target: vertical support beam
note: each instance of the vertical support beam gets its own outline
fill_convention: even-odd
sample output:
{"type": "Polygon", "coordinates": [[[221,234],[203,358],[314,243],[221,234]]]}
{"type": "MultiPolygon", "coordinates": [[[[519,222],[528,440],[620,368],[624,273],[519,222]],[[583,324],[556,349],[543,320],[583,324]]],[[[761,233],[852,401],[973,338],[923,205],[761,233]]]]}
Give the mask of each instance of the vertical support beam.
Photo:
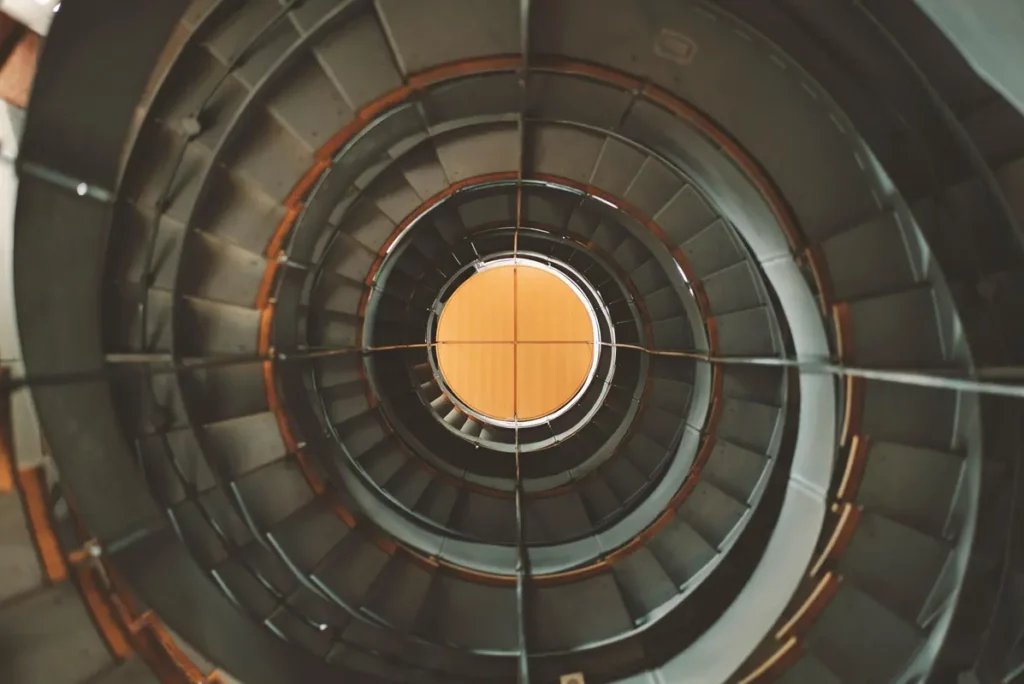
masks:
{"type": "Polygon", "coordinates": [[[515,432],[515,468],[516,472],[515,497],[517,533],[516,594],[518,623],[519,654],[517,684],[530,684],[529,668],[528,643],[526,631],[526,585],[529,575],[529,565],[524,538],[523,490],[520,466],[519,431],[517,426],[515,432]]]}
{"type": "Polygon", "coordinates": [[[517,122],[520,147],[519,151],[517,185],[516,223],[513,242],[513,256],[517,255],[519,230],[522,223],[522,184],[526,171],[527,159],[526,120],[528,91],[527,86],[529,67],[529,52],[530,0],[520,0],[520,47],[521,59],[518,71],[518,80],[521,99],[517,122]]]}
{"type": "MultiPolygon", "coordinates": [[[[515,502],[517,535],[516,602],[517,607],[519,652],[517,678],[518,684],[530,684],[527,629],[526,585],[529,575],[529,561],[524,538],[524,516],[518,420],[518,396],[515,405],[516,426],[515,433],[515,502]]],[[[520,146],[518,163],[516,221],[513,242],[513,258],[517,258],[519,234],[522,223],[523,181],[526,170],[526,136],[527,82],[529,67],[529,48],[530,0],[520,0],[520,46],[521,60],[518,76],[521,100],[518,121],[518,129],[520,146]]],[[[513,344],[515,364],[514,390],[517,394],[518,373],[517,362],[518,357],[517,344],[518,331],[515,327],[513,344]]],[[[514,314],[517,321],[518,291],[517,283],[514,283],[514,314]]]]}

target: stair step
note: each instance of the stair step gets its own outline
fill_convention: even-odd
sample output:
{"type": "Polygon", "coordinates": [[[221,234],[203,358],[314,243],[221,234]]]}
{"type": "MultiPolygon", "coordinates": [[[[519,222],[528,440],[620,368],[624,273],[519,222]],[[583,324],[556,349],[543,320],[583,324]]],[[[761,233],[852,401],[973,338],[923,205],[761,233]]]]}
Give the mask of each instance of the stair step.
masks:
{"type": "Polygon", "coordinates": [[[347,234],[339,234],[324,256],[324,269],[326,273],[332,271],[350,280],[361,282],[366,278],[375,261],[376,256],[373,252],[347,234]]]}
{"type": "Polygon", "coordinates": [[[652,157],[648,157],[633,180],[624,198],[639,209],[645,215],[651,217],[658,215],[677,194],[683,188],[683,182],[679,175],[673,171],[662,162],[652,157]]]}
{"type": "Polygon", "coordinates": [[[497,125],[478,128],[474,133],[461,133],[457,136],[445,136],[435,139],[437,154],[451,182],[457,182],[468,178],[493,172],[514,170],[518,167],[520,142],[518,132],[514,125],[497,125]]]}
{"type": "Polygon", "coordinates": [[[206,43],[211,52],[225,65],[249,47],[251,53],[239,71],[245,75],[245,81],[251,85],[266,71],[298,36],[295,30],[287,21],[278,21],[255,45],[252,40],[268,27],[280,11],[280,4],[274,0],[256,0],[232,15],[229,20],[218,26],[206,37],[206,43]]]}
{"type": "Polygon", "coordinates": [[[692,335],[688,323],[678,318],[671,318],[654,322],[651,327],[653,347],[659,350],[675,351],[688,349],[692,347],[692,335]]]}
{"type": "Polygon", "coordinates": [[[217,198],[217,202],[209,202],[197,208],[196,222],[205,227],[212,234],[229,241],[252,253],[263,253],[284,217],[284,210],[281,203],[226,173],[215,170],[211,173],[209,194],[217,198]]]}
{"type": "Polygon", "coordinates": [[[874,684],[891,680],[899,674],[907,664],[920,643],[921,635],[912,625],[902,620],[848,582],[843,582],[837,592],[808,633],[805,641],[807,648],[833,672],[842,673],[843,684],[874,684]]]}
{"type": "Polygon", "coordinates": [[[452,525],[458,525],[458,530],[489,543],[515,543],[517,535],[515,500],[511,498],[489,496],[468,490],[458,492],[464,499],[457,516],[452,515],[452,525]]]}
{"type": "Polygon", "coordinates": [[[313,53],[307,53],[288,68],[288,76],[280,81],[265,98],[266,105],[282,126],[286,129],[310,151],[316,151],[355,117],[353,111],[340,92],[330,80],[313,53]]]}
{"type": "Polygon", "coordinates": [[[260,312],[254,309],[238,307],[200,299],[189,298],[182,302],[178,332],[179,350],[182,355],[199,357],[213,355],[255,355],[260,321],[260,312]]]}
{"type": "Polygon", "coordinates": [[[385,439],[370,449],[360,457],[360,461],[372,480],[379,485],[386,483],[411,459],[395,439],[385,439]]]}
{"type": "Polygon", "coordinates": [[[883,366],[922,367],[943,365],[945,359],[937,325],[934,292],[927,286],[854,301],[849,304],[852,343],[845,362],[867,366],[883,366]]]}
{"type": "Polygon", "coordinates": [[[336,426],[339,438],[343,447],[352,458],[358,459],[371,448],[386,438],[387,434],[379,421],[375,411],[369,410],[357,415],[336,426]]]}
{"type": "Polygon", "coordinates": [[[700,232],[682,244],[681,248],[691,263],[696,277],[701,279],[745,260],[745,255],[739,239],[734,235],[733,229],[720,219],[709,224],[700,232]]]}
{"type": "Polygon", "coordinates": [[[860,429],[874,440],[916,445],[942,450],[949,449],[953,443],[957,397],[955,393],[939,389],[923,388],[882,382],[866,381],[864,385],[863,414],[860,429]]]}
{"type": "Polygon", "coordinates": [[[625,603],[635,621],[639,622],[677,594],[677,586],[663,568],[654,554],[648,548],[640,548],[613,566],[613,572],[622,592],[625,603]]]}
{"type": "Polygon", "coordinates": [[[529,542],[535,544],[563,542],[587,533],[593,526],[581,495],[574,491],[555,496],[535,497],[526,498],[524,502],[524,526],[529,542]]]}
{"type": "Polygon", "coordinates": [[[783,376],[780,369],[762,367],[733,365],[718,368],[723,380],[722,395],[727,398],[736,399],[774,406],[781,406],[782,400],[783,376]]]}
{"type": "Polygon", "coordinates": [[[674,447],[682,430],[682,421],[680,416],[664,410],[656,406],[649,406],[639,418],[637,430],[665,449],[669,449],[674,447]]]}
{"type": "Polygon", "coordinates": [[[703,278],[701,284],[708,301],[711,315],[718,316],[737,311],[759,307],[764,303],[758,284],[758,278],[751,263],[746,260],[741,262],[728,266],[703,278]]]}
{"type": "Polygon", "coordinates": [[[253,112],[251,121],[247,122],[247,135],[241,138],[232,147],[224,162],[231,171],[240,175],[260,193],[275,203],[283,204],[295,184],[315,162],[312,152],[274,117],[268,112],[253,112]]]}
{"type": "Polygon", "coordinates": [[[630,274],[630,278],[640,295],[643,296],[656,291],[670,284],[658,261],[651,260],[640,266],[630,274]]]}
{"type": "Polygon", "coordinates": [[[626,501],[638,493],[647,483],[647,478],[640,470],[627,459],[612,459],[608,463],[605,473],[606,481],[619,501],[626,501]]]}
{"type": "Polygon", "coordinates": [[[432,475],[422,468],[411,459],[400,471],[393,476],[392,480],[386,483],[386,489],[393,494],[402,505],[410,509],[420,500],[431,481],[432,475]]]}
{"type": "Polygon", "coordinates": [[[4,549],[0,556],[0,606],[41,586],[44,579],[35,546],[23,510],[19,495],[14,492],[0,494],[0,549],[4,549]]]}
{"type": "Polygon", "coordinates": [[[651,258],[650,250],[640,241],[630,236],[613,253],[612,257],[624,271],[631,272],[643,264],[651,258]]]}
{"type": "Polygon", "coordinates": [[[294,458],[284,458],[251,473],[235,482],[234,488],[239,498],[245,502],[249,513],[254,523],[262,529],[270,528],[313,500],[314,494],[302,470],[294,458]]]}
{"type": "Polygon", "coordinates": [[[606,218],[600,221],[591,239],[594,244],[606,253],[611,254],[625,241],[631,239],[625,231],[619,224],[616,219],[610,218],[606,218]]]}
{"type": "Polygon", "coordinates": [[[366,382],[361,378],[344,384],[326,385],[321,385],[319,392],[325,406],[325,411],[332,424],[343,424],[362,415],[371,410],[367,394],[368,388],[366,382]]]}
{"type": "Polygon", "coordinates": [[[738,501],[752,502],[754,492],[770,461],[762,454],[750,450],[719,437],[715,443],[707,462],[702,470],[701,477],[706,477],[718,487],[738,501]]]}
{"type": "Polygon", "coordinates": [[[239,545],[247,544],[252,538],[252,532],[225,492],[220,489],[212,489],[200,495],[196,500],[187,500],[171,510],[172,521],[190,547],[199,562],[213,566],[222,563],[227,553],[226,543],[231,543],[239,545]],[[217,533],[211,525],[210,519],[217,526],[221,534],[217,533]],[[220,537],[222,533],[227,541],[220,537]]]}
{"type": "Polygon", "coordinates": [[[109,669],[94,680],[90,680],[89,684],[159,684],[160,681],[141,658],[135,656],[122,663],[113,665],[109,669]]]}
{"type": "Polygon", "coordinates": [[[442,525],[447,524],[455,506],[459,491],[451,484],[436,476],[423,493],[421,498],[416,504],[415,509],[419,512],[442,525]]]}
{"type": "Polygon", "coordinates": [[[620,508],[620,500],[609,484],[608,480],[600,471],[583,480],[580,491],[590,519],[596,523],[620,508]]]}
{"type": "Polygon", "coordinates": [[[287,450],[282,440],[275,414],[268,412],[253,415],[205,425],[202,429],[202,436],[214,462],[224,464],[235,478],[239,478],[285,456],[287,450]]]}
{"type": "Polygon", "coordinates": [[[722,403],[722,410],[717,432],[720,437],[758,452],[767,453],[780,426],[780,410],[777,406],[732,398],[725,398],[722,403]]]}
{"type": "Polygon", "coordinates": [[[370,612],[401,632],[408,632],[414,627],[416,620],[434,580],[434,576],[422,568],[395,554],[389,561],[367,594],[363,606],[370,612]]]}
{"type": "Polygon", "coordinates": [[[651,477],[666,461],[670,454],[668,446],[664,446],[642,433],[635,433],[624,446],[625,455],[645,477],[651,477]]]}
{"type": "Polygon", "coordinates": [[[77,684],[102,671],[112,663],[111,657],[103,641],[73,584],[65,582],[30,594],[0,607],[0,643],[4,643],[4,656],[0,661],[0,680],[14,684],[44,682],[51,684],[77,684]]]}
{"type": "Polygon", "coordinates": [[[358,355],[347,354],[345,355],[337,355],[314,360],[318,384],[323,387],[348,383],[362,379],[362,361],[358,355]]]}
{"type": "Polygon", "coordinates": [[[651,321],[661,321],[667,319],[673,319],[676,324],[682,326],[686,325],[678,319],[684,315],[683,305],[674,287],[668,286],[644,297],[644,303],[651,321]]]}
{"type": "Polygon", "coordinates": [[[831,671],[819,660],[811,654],[805,653],[794,665],[786,670],[778,680],[778,684],[845,684],[842,680],[831,671]]]}
{"type": "Polygon", "coordinates": [[[326,309],[331,312],[353,316],[359,315],[359,308],[366,289],[361,283],[356,283],[333,273],[327,272],[322,275],[316,288],[310,299],[309,305],[311,309],[326,309]]]}
{"type": "Polygon", "coordinates": [[[652,364],[652,378],[648,391],[648,397],[651,405],[656,406],[672,414],[682,415],[689,402],[693,388],[692,383],[675,379],[658,376],[658,361],[652,364]]]}
{"type": "Polygon", "coordinates": [[[431,587],[430,594],[418,624],[417,632],[445,642],[469,648],[512,650],[518,649],[518,628],[515,587],[504,587],[476,584],[454,577],[438,574],[431,587]]]}
{"type": "Polygon", "coordinates": [[[925,532],[937,538],[943,533],[963,467],[963,459],[959,456],[948,452],[873,440],[869,445],[865,466],[857,492],[856,501],[867,509],[925,532]]]}
{"type": "MultiPolygon", "coordinates": [[[[530,75],[527,84],[527,113],[530,117],[558,121],[573,121],[592,125],[607,130],[615,129],[629,104],[631,95],[618,88],[585,78],[562,74],[538,72],[530,75]]],[[[594,184],[618,196],[625,190],[625,184],[618,190],[594,184]]]]}
{"type": "Polygon", "coordinates": [[[373,543],[363,532],[353,531],[347,535],[318,568],[314,577],[318,584],[345,604],[351,606],[361,605],[366,594],[389,560],[389,555],[373,543]]]}
{"type": "Polygon", "coordinates": [[[238,364],[240,365],[191,370],[182,377],[182,385],[186,383],[193,392],[203,399],[191,403],[194,419],[205,424],[213,423],[265,413],[268,409],[266,387],[261,364],[238,364]]]}
{"type": "Polygon", "coordinates": [[[318,500],[297,511],[276,526],[269,534],[270,538],[291,564],[303,572],[311,572],[351,531],[335,512],[318,500]]]}
{"type": "Polygon", "coordinates": [[[659,226],[667,233],[676,245],[682,245],[709,226],[717,217],[716,213],[692,186],[686,185],[680,189],[654,217],[659,226]]]}
{"type": "Polygon", "coordinates": [[[411,6],[401,0],[384,0],[377,5],[381,20],[393,43],[397,60],[406,74],[413,74],[437,65],[482,56],[519,53],[519,9],[516,3],[504,0],[485,7],[465,0],[448,0],[442,12],[439,7],[411,6]],[[435,40],[440,35],[446,36],[446,40],[435,40]]]}
{"type": "Polygon", "coordinates": [[[746,505],[708,482],[702,479],[695,486],[678,511],[679,516],[699,531],[701,535],[719,549],[735,528],[741,521],[748,510],[746,505]]]}
{"type": "Polygon", "coordinates": [[[772,334],[775,323],[767,306],[724,314],[715,318],[719,337],[719,352],[724,355],[772,356],[776,353],[776,342],[772,334]]]}
{"type": "Polygon", "coordinates": [[[646,160],[645,156],[633,147],[612,138],[607,138],[599,158],[594,168],[591,183],[595,186],[616,196],[622,196],[628,188],[646,160]]]}
{"type": "Polygon", "coordinates": [[[267,266],[267,260],[260,254],[255,254],[211,234],[203,232],[194,232],[184,245],[182,252],[180,292],[185,295],[247,308],[255,307],[257,298],[267,266]]]}
{"type": "Polygon", "coordinates": [[[677,517],[657,533],[649,543],[648,547],[671,578],[677,587],[681,587],[697,575],[717,554],[716,550],[692,525],[677,517]]]}
{"type": "Polygon", "coordinates": [[[828,276],[832,286],[832,295],[837,300],[858,299],[906,289],[914,285],[918,277],[911,262],[904,239],[903,230],[895,214],[890,212],[875,217],[822,243],[821,249],[828,268],[828,276]]]}
{"type": "Polygon", "coordinates": [[[853,536],[839,562],[839,571],[861,589],[907,620],[917,620],[951,550],[945,543],[873,513],[865,512],[861,517],[853,536]]]}
{"type": "Polygon", "coordinates": [[[536,600],[531,605],[530,622],[527,633],[535,635],[537,649],[570,649],[592,641],[613,637],[631,629],[633,621],[613,576],[609,573],[599,575],[577,582],[561,586],[540,586],[535,591],[536,600]]]}

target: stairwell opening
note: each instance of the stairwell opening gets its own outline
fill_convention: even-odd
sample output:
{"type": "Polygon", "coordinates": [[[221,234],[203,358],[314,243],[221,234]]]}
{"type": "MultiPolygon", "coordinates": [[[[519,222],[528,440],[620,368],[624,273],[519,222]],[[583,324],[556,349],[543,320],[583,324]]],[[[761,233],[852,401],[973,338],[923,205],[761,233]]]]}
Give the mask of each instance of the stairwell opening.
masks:
{"type": "Polygon", "coordinates": [[[437,324],[437,358],[443,386],[471,412],[492,425],[529,427],[550,420],[569,410],[588,388],[596,373],[600,341],[596,313],[579,287],[555,268],[527,259],[513,257],[484,264],[455,290],[444,306],[437,324]]]}

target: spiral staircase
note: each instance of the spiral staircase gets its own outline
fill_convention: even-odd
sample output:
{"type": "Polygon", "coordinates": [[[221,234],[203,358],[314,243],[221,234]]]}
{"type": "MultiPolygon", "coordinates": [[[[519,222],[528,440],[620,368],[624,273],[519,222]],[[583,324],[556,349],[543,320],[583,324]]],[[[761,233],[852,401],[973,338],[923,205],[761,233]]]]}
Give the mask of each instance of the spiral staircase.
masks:
{"type": "MultiPolygon", "coordinates": [[[[21,684],[373,682],[574,684],[1008,682],[1024,675],[1021,401],[997,392],[1019,377],[1024,339],[1024,118],[916,5],[885,0],[634,0],[374,0],[65,1],[53,24],[39,66],[19,156],[13,281],[25,375],[52,458],[33,468],[19,464],[7,416],[0,482],[0,681],[21,684]],[[592,374],[565,410],[538,421],[493,421],[462,401],[439,366],[438,319],[457,288],[483,269],[507,261],[559,274],[595,312],[592,374]]],[[[487,339],[461,342],[469,355],[487,339]]]]}

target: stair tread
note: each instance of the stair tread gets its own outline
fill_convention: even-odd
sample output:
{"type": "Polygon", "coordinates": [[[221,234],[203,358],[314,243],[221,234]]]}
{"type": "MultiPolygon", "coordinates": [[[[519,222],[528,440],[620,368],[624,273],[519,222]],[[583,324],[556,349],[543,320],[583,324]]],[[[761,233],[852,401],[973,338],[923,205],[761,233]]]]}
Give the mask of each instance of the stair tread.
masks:
{"type": "Polygon", "coordinates": [[[265,99],[266,105],[281,124],[311,152],[318,149],[355,117],[349,104],[330,80],[323,68],[312,53],[308,53],[288,68],[288,77],[281,79],[265,99]]]}
{"type": "Polygon", "coordinates": [[[962,457],[949,452],[888,442],[871,441],[865,466],[857,492],[856,502],[870,510],[929,533],[935,537],[942,536],[963,467],[962,457]]]}
{"type": "Polygon", "coordinates": [[[787,669],[778,680],[779,684],[844,684],[842,680],[828,669],[822,662],[811,654],[805,653],[794,665],[787,669]]]}
{"type": "Polygon", "coordinates": [[[494,3],[485,9],[475,3],[462,0],[446,0],[439,6],[410,6],[400,0],[386,0],[378,3],[381,18],[395,46],[396,56],[406,73],[416,73],[434,65],[462,60],[470,57],[517,53],[519,49],[519,31],[508,27],[519,27],[518,5],[508,0],[494,3]],[[446,40],[435,40],[438,35],[448,36],[446,40]]]}
{"type": "Polygon", "coordinates": [[[113,666],[107,671],[94,680],[90,681],[89,684],[159,684],[159,680],[140,657],[136,656],[124,662],[113,666]]]}
{"type": "Polygon", "coordinates": [[[903,621],[867,595],[844,582],[808,633],[806,643],[809,650],[833,672],[841,672],[844,684],[874,684],[894,678],[908,662],[921,640],[921,635],[913,626],[903,621]]]}
{"type": "Polygon", "coordinates": [[[717,554],[716,549],[688,523],[677,517],[655,535],[648,547],[658,559],[660,564],[677,585],[681,587],[697,575],[717,554]]]}
{"type": "Polygon", "coordinates": [[[423,609],[430,612],[420,620],[419,632],[447,642],[473,648],[515,650],[518,644],[516,598],[514,587],[501,587],[478,584],[439,574],[432,586],[428,604],[423,609]]]}
{"type": "Polygon", "coordinates": [[[677,245],[683,244],[709,226],[717,216],[715,212],[692,186],[686,185],[679,190],[658,212],[654,217],[655,221],[661,226],[677,245]]]}
{"type": "Polygon", "coordinates": [[[858,299],[909,288],[915,284],[916,276],[905,244],[901,226],[895,214],[888,212],[877,216],[825,241],[821,247],[827,266],[833,296],[838,300],[858,299]]]}
{"type": "Polygon", "coordinates": [[[720,437],[758,452],[767,453],[771,445],[776,431],[779,426],[780,410],[777,406],[727,397],[722,402],[722,410],[717,432],[720,437]]]}
{"type": "Polygon", "coordinates": [[[847,362],[868,365],[908,365],[914,367],[943,364],[945,360],[936,317],[934,293],[930,287],[918,287],[911,289],[888,293],[854,301],[849,304],[850,316],[851,349],[847,353],[847,362]]]}
{"type": "Polygon", "coordinates": [[[776,353],[776,341],[772,334],[775,325],[772,314],[766,306],[728,313],[715,318],[719,337],[719,352],[724,355],[766,355],[771,356],[776,353]]]}
{"type": "Polygon", "coordinates": [[[12,603],[5,604],[0,611],[0,643],[5,644],[5,656],[0,661],[0,680],[13,683],[45,682],[55,684],[76,684],[104,670],[113,661],[73,584],[65,582],[30,594],[12,603]]]}
{"type": "Polygon", "coordinates": [[[364,602],[364,606],[372,613],[381,618],[400,631],[407,632],[412,629],[434,579],[432,574],[412,563],[402,560],[397,555],[392,557],[371,588],[364,602]]]}
{"type": "Polygon", "coordinates": [[[683,182],[679,176],[660,161],[648,156],[627,190],[624,198],[647,216],[654,216],[659,214],[683,187],[683,182]]]}
{"type": "Polygon", "coordinates": [[[585,534],[592,529],[593,525],[581,496],[578,492],[569,492],[558,496],[542,497],[530,497],[525,499],[523,510],[524,514],[524,527],[531,543],[555,543],[585,534]]]}
{"type": "Polygon", "coordinates": [[[313,500],[314,494],[304,473],[295,459],[285,458],[276,461],[239,479],[234,486],[240,499],[245,502],[250,516],[257,526],[264,529],[270,528],[313,500]]]}
{"type": "Polygon", "coordinates": [[[745,254],[732,230],[722,219],[713,222],[682,244],[681,248],[693,267],[695,276],[699,279],[722,270],[727,267],[745,261],[745,254]]]}
{"type": "Polygon", "coordinates": [[[741,261],[703,277],[701,283],[709,304],[711,315],[718,316],[737,311],[758,307],[764,303],[757,284],[758,278],[750,262],[741,261]]]}
{"type": "Polygon", "coordinates": [[[633,623],[620,591],[611,574],[601,574],[575,583],[554,587],[537,587],[536,600],[532,605],[531,625],[538,649],[561,649],[572,648],[594,640],[612,637],[630,629],[633,623]]]}
{"type": "Polygon", "coordinates": [[[717,487],[726,491],[738,501],[750,502],[757,486],[770,462],[763,454],[719,438],[716,442],[700,476],[709,478],[717,487]]]}
{"type": "Polygon", "coordinates": [[[743,518],[748,509],[746,505],[704,479],[698,481],[695,487],[680,507],[677,514],[699,531],[701,535],[719,549],[743,518]]]}
{"type": "Polygon", "coordinates": [[[268,533],[272,540],[294,566],[304,572],[311,572],[350,532],[350,528],[339,518],[337,514],[318,500],[295,512],[268,533]]]}
{"type": "Polygon", "coordinates": [[[624,600],[635,621],[643,618],[677,595],[677,587],[651,551],[645,547],[637,550],[613,566],[613,572],[624,596],[624,600]]]}
{"type": "Polygon", "coordinates": [[[367,535],[359,531],[353,531],[346,536],[331,552],[329,557],[316,569],[315,577],[318,583],[329,590],[331,594],[349,606],[357,606],[361,604],[368,591],[389,560],[390,556],[370,540],[367,535]]]}
{"type": "Polygon", "coordinates": [[[269,411],[205,425],[202,429],[202,436],[215,462],[224,463],[235,477],[241,477],[285,456],[287,450],[283,443],[279,426],[275,415],[269,411]]]}
{"type": "Polygon", "coordinates": [[[0,549],[4,549],[0,556],[0,606],[14,598],[25,594],[41,586],[44,579],[35,547],[22,507],[19,495],[12,492],[0,495],[0,549]]]}
{"type": "Polygon", "coordinates": [[[865,512],[861,517],[851,540],[839,562],[839,570],[858,587],[906,619],[916,620],[939,576],[950,550],[946,543],[873,513],[865,512]]]}

